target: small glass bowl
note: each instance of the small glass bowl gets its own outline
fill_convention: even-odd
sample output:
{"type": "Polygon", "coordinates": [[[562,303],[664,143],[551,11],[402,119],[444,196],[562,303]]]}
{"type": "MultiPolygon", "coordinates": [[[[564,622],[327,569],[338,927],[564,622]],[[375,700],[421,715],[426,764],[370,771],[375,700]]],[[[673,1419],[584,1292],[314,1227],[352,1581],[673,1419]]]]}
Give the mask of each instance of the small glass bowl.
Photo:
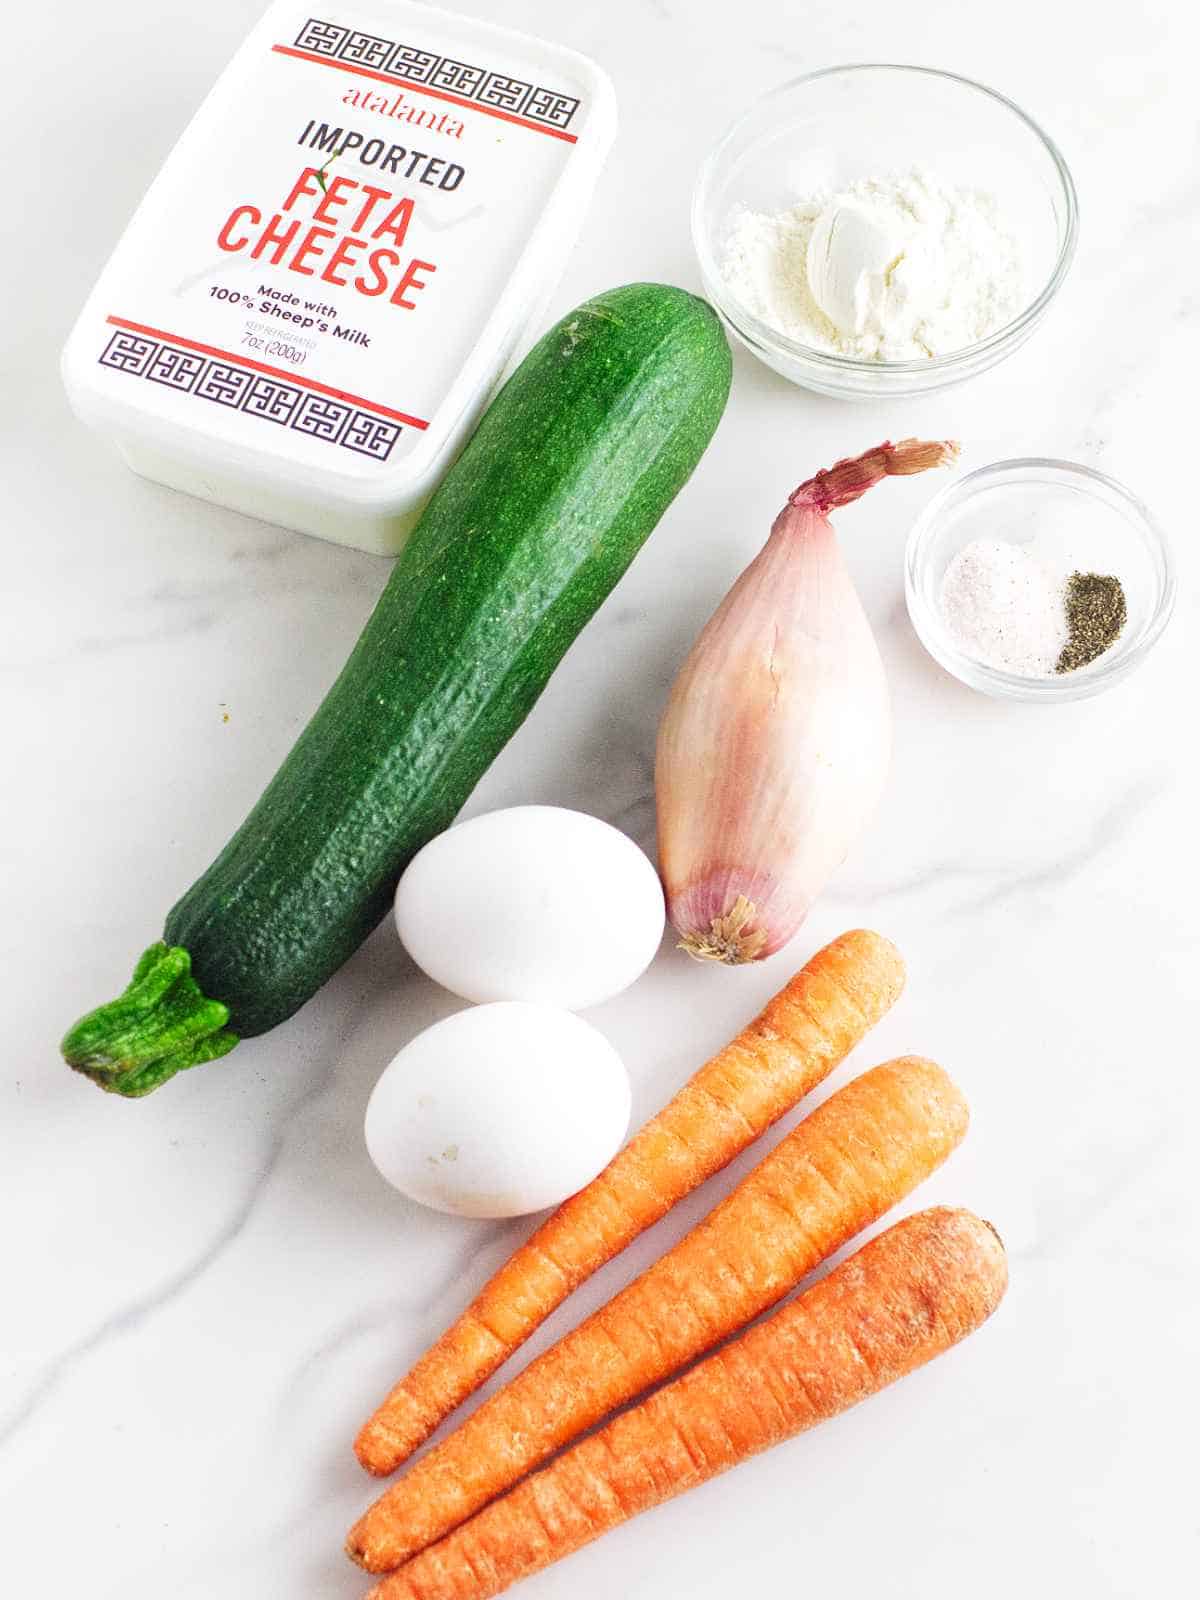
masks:
{"type": "Polygon", "coordinates": [[[905,598],[914,629],[931,656],[965,685],[997,697],[1056,703],[1090,697],[1122,680],[1139,665],[1164,630],[1174,605],[1176,586],[1174,565],[1164,533],[1141,501],[1115,480],[1084,465],[1041,458],[1025,458],[987,465],[951,483],[930,502],[910,532],[905,555],[905,598]],[[1005,538],[1020,545],[1037,538],[1039,552],[1053,558],[1056,544],[1068,564],[1120,577],[1127,601],[1127,621],[1116,642],[1092,663],[1068,673],[1044,678],[1025,677],[993,666],[963,652],[942,619],[939,601],[942,578],[951,559],[968,543],[980,537],[1005,538]]]}
{"type": "Polygon", "coordinates": [[[1066,275],[1077,241],[1077,202],[1073,182],[1063,158],[1049,137],[1012,102],[975,81],[935,69],[892,64],[864,64],[826,69],[793,80],[767,94],[726,133],[702,166],[693,197],[692,232],[706,293],[744,344],[772,369],[798,385],[835,397],[868,399],[910,396],[952,385],[994,365],[1015,351],[1037,327],[1066,275]],[[991,191],[1021,247],[1033,296],[1017,318],[984,340],[947,355],[915,361],[883,362],[843,357],[806,346],[776,331],[738,303],[720,269],[724,238],[731,216],[740,206],[771,213],[786,209],[805,193],[837,190],[858,179],[915,165],[925,164],[948,183],[991,191]]]}

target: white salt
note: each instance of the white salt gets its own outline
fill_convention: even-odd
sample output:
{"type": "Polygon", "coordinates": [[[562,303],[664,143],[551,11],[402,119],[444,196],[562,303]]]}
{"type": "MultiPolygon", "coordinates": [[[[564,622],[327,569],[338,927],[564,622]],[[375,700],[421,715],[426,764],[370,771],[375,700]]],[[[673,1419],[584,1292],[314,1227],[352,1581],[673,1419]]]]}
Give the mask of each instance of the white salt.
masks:
{"type": "Polygon", "coordinates": [[[1021,676],[1042,677],[1052,675],[1068,637],[1062,576],[1046,567],[1019,544],[982,537],[963,547],[949,563],[941,581],[940,600],[941,615],[957,646],[965,653],[992,666],[1021,676]]]}

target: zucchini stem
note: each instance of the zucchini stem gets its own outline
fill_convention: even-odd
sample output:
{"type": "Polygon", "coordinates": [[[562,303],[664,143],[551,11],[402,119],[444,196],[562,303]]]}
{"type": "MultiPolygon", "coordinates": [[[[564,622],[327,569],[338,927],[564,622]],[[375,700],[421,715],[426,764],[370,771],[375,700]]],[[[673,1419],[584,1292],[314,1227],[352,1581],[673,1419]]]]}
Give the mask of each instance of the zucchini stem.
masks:
{"type": "Polygon", "coordinates": [[[230,1013],[224,1004],[207,998],[191,974],[191,957],[186,949],[159,942],[148,948],[139,959],[131,981],[120,997],[88,1013],[69,1030],[60,1047],[67,1062],[106,1091],[137,1098],[156,1088],[179,1071],[226,1055],[238,1042],[238,1036],[226,1027],[230,1013]]]}

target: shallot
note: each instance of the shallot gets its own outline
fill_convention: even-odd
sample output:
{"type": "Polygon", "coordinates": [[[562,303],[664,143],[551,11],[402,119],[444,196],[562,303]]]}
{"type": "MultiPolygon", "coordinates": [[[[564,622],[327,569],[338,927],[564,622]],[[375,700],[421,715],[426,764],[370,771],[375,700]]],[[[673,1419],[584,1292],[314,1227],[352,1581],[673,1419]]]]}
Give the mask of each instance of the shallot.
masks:
{"type": "Polygon", "coordinates": [[[854,501],[885,476],[917,473],[949,462],[958,452],[953,443],[905,440],[844,460],[799,486],[776,518],[768,541],[701,632],[675,682],[659,729],[656,766],[659,848],[669,919],[681,937],[681,947],[697,958],[736,964],[765,958],[787,943],[875,810],[885,781],[890,752],[890,712],[885,673],[873,635],[844,561],[827,513],[854,501]]]}

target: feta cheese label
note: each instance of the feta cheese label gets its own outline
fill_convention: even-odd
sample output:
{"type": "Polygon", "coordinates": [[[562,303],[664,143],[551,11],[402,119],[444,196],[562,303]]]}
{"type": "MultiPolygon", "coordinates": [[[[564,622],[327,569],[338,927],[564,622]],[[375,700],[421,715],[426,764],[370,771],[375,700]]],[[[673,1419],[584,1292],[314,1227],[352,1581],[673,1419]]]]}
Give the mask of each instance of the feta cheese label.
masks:
{"type": "Polygon", "coordinates": [[[354,476],[368,475],[418,447],[495,310],[587,122],[583,92],[501,34],[472,47],[471,23],[412,5],[334,7],[317,17],[285,4],[269,11],[198,113],[132,223],[101,284],[103,331],[96,357],[108,386],[155,385],[157,406],[213,435],[300,457],[354,476]]]}

